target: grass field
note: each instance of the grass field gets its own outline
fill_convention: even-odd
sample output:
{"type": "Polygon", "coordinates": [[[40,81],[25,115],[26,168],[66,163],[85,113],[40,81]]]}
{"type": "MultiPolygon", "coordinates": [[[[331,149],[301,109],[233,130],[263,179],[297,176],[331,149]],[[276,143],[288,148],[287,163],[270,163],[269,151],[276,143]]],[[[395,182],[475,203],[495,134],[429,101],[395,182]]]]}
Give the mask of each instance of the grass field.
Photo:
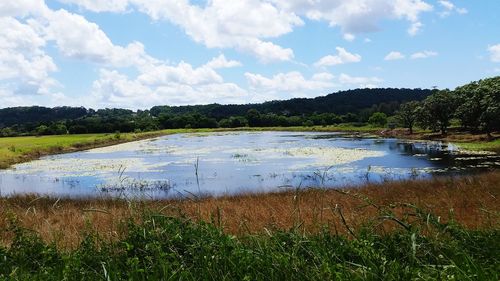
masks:
{"type": "Polygon", "coordinates": [[[0,205],[0,280],[142,280],[146,279],[221,280],[498,280],[500,276],[500,201],[500,172],[460,178],[445,178],[422,181],[392,182],[379,185],[368,185],[339,191],[316,189],[281,193],[221,198],[189,199],[178,201],[65,200],[29,197],[2,198],[0,205]]]}
{"type": "Polygon", "coordinates": [[[465,142],[457,142],[457,145],[462,148],[466,150],[479,151],[485,151],[483,150],[490,151],[494,151],[498,153],[500,153],[500,139],[495,139],[497,140],[489,141],[485,141],[465,142]]]}
{"type": "Polygon", "coordinates": [[[0,138],[0,168],[6,168],[13,164],[32,160],[45,155],[68,152],[115,144],[170,134],[192,132],[201,132],[210,131],[207,129],[173,129],[159,131],[139,133],[100,134],[67,135],[45,136],[10,137],[0,138]]]}

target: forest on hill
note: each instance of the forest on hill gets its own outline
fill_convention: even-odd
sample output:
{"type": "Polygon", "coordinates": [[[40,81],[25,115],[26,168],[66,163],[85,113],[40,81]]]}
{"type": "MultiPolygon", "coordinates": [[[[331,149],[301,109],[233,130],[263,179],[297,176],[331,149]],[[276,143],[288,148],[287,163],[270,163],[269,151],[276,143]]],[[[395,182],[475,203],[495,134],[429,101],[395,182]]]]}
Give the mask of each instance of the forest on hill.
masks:
{"type": "Polygon", "coordinates": [[[298,98],[280,101],[272,101],[256,104],[237,104],[223,105],[219,104],[176,106],[155,106],[148,110],[134,110],[111,108],[94,110],[81,107],[58,107],[50,108],[37,106],[4,108],[0,110],[0,136],[33,135],[61,134],[70,133],[101,133],[147,131],[170,128],[204,128],[258,126],[289,126],[312,125],[329,125],[341,123],[364,123],[376,112],[381,112],[387,115],[393,115],[399,108],[402,103],[422,100],[431,94],[432,90],[422,89],[389,89],[360,89],[336,92],[328,95],[314,98],[298,98]]]}
{"type": "Polygon", "coordinates": [[[500,130],[500,76],[469,83],[453,90],[403,89],[359,89],[339,92],[315,98],[297,98],[288,100],[264,102],[259,104],[225,105],[218,104],[177,106],[155,106],[148,110],[110,109],[88,109],[81,107],[62,107],[48,108],[39,106],[6,108],[0,110],[0,136],[41,135],[126,132],[142,132],[163,129],[192,128],[216,128],[257,127],[324,126],[345,123],[355,126],[370,124],[379,127],[406,127],[411,134],[414,127],[445,133],[452,124],[470,132],[483,132],[488,134],[500,130]]]}

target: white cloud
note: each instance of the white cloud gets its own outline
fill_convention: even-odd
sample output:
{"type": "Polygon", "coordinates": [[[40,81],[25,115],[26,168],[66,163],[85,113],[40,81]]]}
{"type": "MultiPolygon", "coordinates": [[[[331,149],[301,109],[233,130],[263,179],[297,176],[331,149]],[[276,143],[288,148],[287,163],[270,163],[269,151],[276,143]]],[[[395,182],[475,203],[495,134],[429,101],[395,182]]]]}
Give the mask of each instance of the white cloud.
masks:
{"type": "Polygon", "coordinates": [[[314,64],[316,67],[329,66],[349,63],[353,63],[360,62],[362,58],[359,54],[356,54],[350,53],[343,48],[339,47],[336,47],[337,53],[337,55],[328,55],[324,57],[323,57],[314,64]]]}
{"type": "Polygon", "coordinates": [[[242,51],[252,54],[257,57],[260,62],[267,63],[274,61],[289,61],[294,58],[294,54],[292,49],[288,48],[282,48],[282,47],[270,42],[263,41],[259,39],[248,39],[241,42],[237,42],[237,48],[242,51]]]}
{"type": "Polygon", "coordinates": [[[185,104],[217,102],[243,102],[242,97],[248,93],[235,84],[226,82],[215,70],[221,68],[241,66],[241,62],[226,59],[222,54],[199,67],[194,67],[188,63],[181,62],[176,65],[170,65],[147,54],[142,43],[134,41],[126,46],[115,45],[97,24],[88,21],[82,16],[63,10],[52,11],[45,6],[37,13],[29,9],[29,5],[6,6],[4,3],[0,8],[0,13],[5,14],[10,13],[23,18],[26,23],[22,23],[15,18],[6,16],[0,18],[0,29],[5,32],[0,33],[0,92],[2,96],[2,106],[34,103],[39,104],[53,103],[53,105],[62,103],[72,104],[71,100],[53,89],[58,83],[49,75],[58,69],[51,58],[43,51],[48,42],[54,43],[60,54],[66,57],[96,64],[102,67],[98,80],[93,82],[91,98],[87,98],[80,102],[88,106],[122,106],[134,108],[151,106],[157,104],[185,104]],[[132,67],[138,73],[133,79],[121,72],[119,68],[132,67]],[[20,93],[26,93],[23,99],[18,98],[20,93]]]}
{"type": "Polygon", "coordinates": [[[404,19],[412,23],[418,22],[421,13],[431,11],[433,6],[421,0],[357,0],[343,1],[321,0],[273,0],[277,5],[285,10],[299,15],[303,15],[312,20],[323,20],[328,21],[331,26],[339,26],[343,33],[357,34],[361,33],[377,31],[379,28],[379,22],[388,19],[404,19]]]}
{"type": "Polygon", "coordinates": [[[460,8],[455,6],[451,1],[445,0],[440,0],[439,3],[444,9],[445,10],[441,12],[438,14],[442,17],[446,17],[449,16],[452,12],[456,12],[459,14],[464,14],[468,13],[468,10],[464,8],[460,8]]]}
{"type": "Polygon", "coordinates": [[[379,83],[383,82],[383,80],[377,77],[356,77],[352,76],[342,73],[339,77],[339,82],[343,84],[354,85],[357,87],[364,88],[372,88],[376,87],[379,83]]]}
{"type": "Polygon", "coordinates": [[[241,62],[233,60],[227,60],[225,56],[222,54],[215,58],[214,58],[205,65],[213,69],[224,68],[230,68],[235,67],[242,66],[241,62]]]}
{"type": "Polygon", "coordinates": [[[438,53],[434,51],[430,51],[426,50],[427,51],[417,52],[415,53],[410,56],[411,59],[422,59],[437,56],[438,54],[438,53]]]}
{"type": "Polygon", "coordinates": [[[251,90],[268,94],[285,93],[286,95],[301,96],[306,96],[311,94],[316,95],[334,87],[335,85],[332,80],[335,77],[329,73],[318,73],[312,76],[311,79],[307,79],[299,72],[294,71],[286,73],[279,73],[269,78],[259,74],[249,73],[244,73],[251,90]]]}
{"type": "Polygon", "coordinates": [[[0,1],[0,16],[3,17],[7,16],[14,17],[25,17],[29,15],[41,15],[50,10],[45,4],[43,0],[17,0],[15,1],[0,1]]]}
{"type": "Polygon", "coordinates": [[[315,73],[312,77],[312,80],[317,81],[330,81],[334,79],[335,77],[334,75],[328,72],[323,72],[319,73],[315,73]]]}
{"type": "Polygon", "coordinates": [[[455,5],[449,1],[443,0],[439,0],[441,1],[437,1],[446,9],[449,10],[453,10],[455,7],[455,5]]]}
{"type": "Polygon", "coordinates": [[[350,33],[345,33],[343,36],[343,37],[345,40],[350,42],[355,40],[356,37],[354,37],[356,36],[350,33]]]}
{"type": "Polygon", "coordinates": [[[45,30],[47,39],[55,41],[58,48],[62,54],[68,57],[119,67],[140,65],[149,63],[154,60],[144,52],[144,46],[138,42],[134,42],[125,47],[114,45],[104,32],[101,30],[97,24],[87,21],[84,17],[62,10],[58,10],[48,14],[47,19],[48,23],[45,30]]]}
{"type": "Polygon", "coordinates": [[[313,20],[327,21],[331,26],[338,26],[344,35],[344,39],[348,41],[354,40],[356,34],[377,31],[379,27],[379,23],[387,19],[407,20],[411,23],[408,32],[414,36],[423,26],[419,19],[421,13],[432,11],[433,6],[422,0],[352,0],[348,1],[332,0],[249,0],[234,1],[214,0],[199,5],[193,4],[188,0],[171,1],[165,0],[116,0],[108,1],[86,0],[58,0],[67,3],[72,3],[93,11],[103,11],[122,12],[129,8],[138,10],[148,15],[155,20],[167,20],[182,28],[193,40],[210,48],[234,48],[257,57],[261,62],[282,61],[290,61],[294,58],[293,50],[277,45],[269,40],[291,32],[297,26],[304,25],[303,17],[313,20]]]}
{"type": "Polygon", "coordinates": [[[88,103],[92,106],[118,106],[134,108],[146,108],[160,104],[204,104],[217,102],[228,103],[243,102],[248,93],[233,83],[228,83],[207,64],[196,68],[184,61],[176,65],[155,64],[143,68],[138,76],[132,79],[116,70],[101,69],[99,79],[93,82],[92,95],[88,103]]]}
{"type": "Polygon", "coordinates": [[[147,14],[155,20],[165,19],[179,26],[195,41],[203,44],[209,48],[234,48],[255,55],[261,62],[280,61],[285,61],[293,59],[293,53],[291,49],[279,46],[265,39],[278,37],[292,31],[293,27],[303,25],[303,21],[294,14],[281,11],[267,1],[253,1],[249,0],[237,1],[230,1],[216,0],[210,1],[203,7],[191,4],[187,1],[164,1],[132,0],[139,10],[147,14]]]}
{"type": "Polygon", "coordinates": [[[385,56],[384,60],[397,60],[404,59],[405,57],[405,55],[397,51],[391,51],[390,53],[385,56]]]}
{"type": "Polygon", "coordinates": [[[97,12],[123,12],[127,11],[127,8],[129,4],[129,0],[104,0],[106,1],[98,0],[58,0],[61,2],[67,4],[75,4],[90,11],[97,12]]]}
{"type": "Polygon", "coordinates": [[[500,42],[499,44],[493,45],[488,47],[488,51],[490,52],[490,57],[492,62],[500,62],[500,42]]]}
{"type": "Polygon", "coordinates": [[[51,73],[56,71],[57,67],[50,56],[46,54],[43,49],[46,43],[45,39],[41,36],[28,24],[22,23],[11,17],[1,17],[0,20],[0,51],[0,80],[2,83],[2,91],[5,96],[7,93],[21,95],[37,95],[49,93],[50,88],[58,84],[56,80],[50,77],[51,73]]]}
{"type": "Polygon", "coordinates": [[[417,21],[417,22],[412,23],[410,27],[409,27],[407,31],[410,36],[414,36],[420,31],[423,26],[423,24],[422,23],[417,21]]]}

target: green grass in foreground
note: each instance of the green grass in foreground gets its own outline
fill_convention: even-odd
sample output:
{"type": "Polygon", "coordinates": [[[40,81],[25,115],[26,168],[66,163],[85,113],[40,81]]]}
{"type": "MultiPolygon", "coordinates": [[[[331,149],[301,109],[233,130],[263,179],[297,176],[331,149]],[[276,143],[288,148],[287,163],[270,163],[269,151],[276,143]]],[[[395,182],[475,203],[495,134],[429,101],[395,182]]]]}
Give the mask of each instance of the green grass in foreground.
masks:
{"type": "Polygon", "coordinates": [[[406,225],[401,230],[382,235],[366,230],[355,233],[355,238],[332,234],[333,230],[313,235],[302,234],[298,228],[290,231],[269,231],[267,235],[244,236],[239,238],[225,234],[213,224],[194,222],[181,218],[175,218],[152,214],[144,214],[142,223],[127,222],[121,241],[110,242],[100,238],[98,233],[89,233],[77,250],[62,251],[38,238],[37,234],[21,228],[13,219],[8,230],[14,238],[10,247],[0,247],[0,280],[500,280],[500,231],[496,229],[484,230],[467,230],[452,223],[446,224],[440,223],[438,218],[427,214],[421,214],[422,226],[406,225]]]}

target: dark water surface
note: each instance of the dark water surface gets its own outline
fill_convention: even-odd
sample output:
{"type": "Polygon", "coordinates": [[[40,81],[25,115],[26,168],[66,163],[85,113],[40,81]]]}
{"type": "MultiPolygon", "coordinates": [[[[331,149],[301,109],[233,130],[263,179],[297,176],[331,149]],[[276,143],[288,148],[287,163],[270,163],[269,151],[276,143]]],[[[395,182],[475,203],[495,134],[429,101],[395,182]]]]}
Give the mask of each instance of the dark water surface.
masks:
{"type": "Polygon", "coordinates": [[[312,187],[335,187],[388,180],[429,177],[436,174],[461,174],[500,167],[500,156],[496,155],[460,153],[454,145],[437,142],[413,142],[394,139],[366,138],[352,138],[338,133],[254,132],[232,132],[224,133],[179,134],[80,152],[45,157],[39,160],[17,165],[10,169],[0,171],[0,196],[34,193],[56,197],[90,197],[113,196],[159,198],[190,196],[235,194],[249,192],[263,192],[312,187]]]}

